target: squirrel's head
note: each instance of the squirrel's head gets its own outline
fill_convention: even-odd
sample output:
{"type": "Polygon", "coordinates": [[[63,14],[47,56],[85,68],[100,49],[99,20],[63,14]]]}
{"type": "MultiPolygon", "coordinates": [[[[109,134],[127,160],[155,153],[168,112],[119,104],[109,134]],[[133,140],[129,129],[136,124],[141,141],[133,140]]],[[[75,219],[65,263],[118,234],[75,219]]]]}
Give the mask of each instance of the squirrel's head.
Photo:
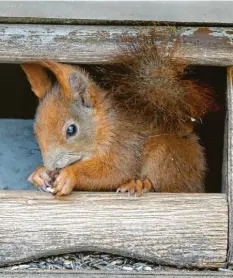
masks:
{"type": "Polygon", "coordinates": [[[41,149],[45,167],[49,170],[61,169],[75,162],[87,159],[93,154],[96,149],[97,138],[98,134],[98,121],[101,120],[98,113],[98,109],[104,99],[104,94],[87,75],[84,71],[75,66],[58,63],[51,61],[42,61],[35,63],[25,63],[22,67],[27,76],[33,91],[40,100],[35,119],[34,128],[37,139],[41,149]],[[53,84],[48,75],[48,68],[54,75],[57,81],[53,84]]]}

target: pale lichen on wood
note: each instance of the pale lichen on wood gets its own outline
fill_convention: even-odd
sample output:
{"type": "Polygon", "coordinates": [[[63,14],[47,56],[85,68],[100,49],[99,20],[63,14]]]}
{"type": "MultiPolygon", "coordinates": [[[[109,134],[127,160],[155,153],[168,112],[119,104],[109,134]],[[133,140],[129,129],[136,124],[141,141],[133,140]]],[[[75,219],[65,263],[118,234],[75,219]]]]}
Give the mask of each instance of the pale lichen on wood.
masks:
{"type": "MultiPolygon", "coordinates": [[[[51,59],[62,62],[82,64],[100,64],[109,62],[109,57],[118,50],[118,48],[123,42],[121,38],[125,36],[134,37],[141,31],[145,32],[152,27],[138,26],[89,26],[79,25],[75,26],[61,25],[40,25],[0,24],[0,34],[1,38],[0,45],[0,63],[16,63],[41,59],[51,59]]],[[[204,27],[196,28],[187,27],[177,28],[172,27],[174,34],[171,39],[170,43],[173,44],[175,39],[181,44],[174,58],[181,58],[192,64],[203,65],[231,65],[233,60],[232,41],[233,28],[210,28],[204,27]]],[[[153,27],[157,33],[157,38],[158,42],[166,40],[168,35],[171,31],[171,27],[153,27]]]]}

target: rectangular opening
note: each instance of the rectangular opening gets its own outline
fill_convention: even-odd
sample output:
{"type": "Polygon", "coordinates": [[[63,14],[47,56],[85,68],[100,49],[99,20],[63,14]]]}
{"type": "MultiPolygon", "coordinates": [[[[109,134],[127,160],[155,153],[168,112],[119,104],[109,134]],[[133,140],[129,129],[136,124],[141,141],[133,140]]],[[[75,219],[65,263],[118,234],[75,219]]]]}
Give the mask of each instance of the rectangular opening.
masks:
{"type": "MultiPolygon", "coordinates": [[[[38,101],[32,92],[29,84],[24,73],[18,64],[0,64],[0,81],[2,85],[2,99],[0,103],[0,190],[15,189],[34,189],[34,187],[26,181],[28,176],[36,167],[42,163],[39,147],[36,143],[33,134],[33,120],[38,101]]],[[[191,68],[190,76],[195,79],[212,86],[219,109],[217,112],[209,113],[197,127],[197,132],[199,135],[201,144],[205,147],[208,167],[208,171],[206,177],[206,192],[211,193],[216,193],[221,192],[222,169],[223,155],[224,123],[226,108],[226,69],[222,67],[206,67],[200,66],[191,68]]],[[[99,76],[95,75],[94,67],[90,66],[84,66],[98,82],[99,76]]]]}
{"type": "MultiPolygon", "coordinates": [[[[206,159],[208,170],[207,168],[205,183],[206,193],[218,193],[222,192],[222,172],[224,141],[224,129],[225,119],[227,107],[226,101],[227,83],[227,67],[205,66],[192,66],[188,74],[188,77],[198,82],[198,83],[205,84],[211,88],[213,92],[218,108],[218,110],[207,114],[200,123],[197,124],[196,128],[196,132],[199,136],[201,145],[205,148],[206,159]]],[[[102,78],[98,74],[96,75],[95,67],[88,65],[84,67],[91,73],[93,78],[98,82],[102,78]]]]}

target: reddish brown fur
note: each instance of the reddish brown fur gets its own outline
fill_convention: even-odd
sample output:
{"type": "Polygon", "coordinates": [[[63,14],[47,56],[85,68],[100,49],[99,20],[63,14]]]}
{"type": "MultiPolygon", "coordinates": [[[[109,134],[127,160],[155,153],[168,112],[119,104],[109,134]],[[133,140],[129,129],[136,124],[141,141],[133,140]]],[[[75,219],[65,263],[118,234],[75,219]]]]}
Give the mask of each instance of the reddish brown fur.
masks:
{"type": "Polygon", "coordinates": [[[51,61],[37,61],[37,65],[38,63],[39,65],[49,69],[56,77],[57,80],[61,87],[62,92],[67,99],[69,99],[71,94],[71,90],[67,77],[68,76],[72,73],[71,72],[79,68],[70,65],[58,63],[51,61]]]}
{"type": "Polygon", "coordinates": [[[131,38],[125,40],[125,45],[121,48],[120,53],[113,55],[112,62],[115,66],[107,70],[101,69],[104,74],[104,82],[105,86],[111,87],[116,98],[124,99],[124,103],[130,111],[136,110],[141,112],[142,116],[154,121],[155,125],[166,132],[176,132],[183,128],[183,125],[190,122],[190,118],[195,118],[198,122],[207,112],[217,109],[210,88],[202,84],[201,86],[191,80],[187,80],[185,72],[187,67],[183,60],[173,60],[177,47],[171,50],[165,45],[157,46],[155,30],[153,28],[148,34],[141,33],[135,42],[132,42],[131,38]]]}
{"type": "MultiPolygon", "coordinates": [[[[69,194],[74,188],[78,190],[115,190],[120,187],[120,191],[148,191],[152,186],[155,191],[162,192],[204,192],[205,161],[204,153],[193,130],[194,125],[190,118],[200,119],[210,109],[214,102],[210,94],[210,90],[182,77],[185,67],[183,63],[175,63],[170,55],[158,50],[153,40],[152,32],[149,37],[140,37],[136,45],[131,45],[113,60],[124,70],[123,74],[116,71],[106,72],[107,83],[112,85],[112,92],[107,92],[99,88],[80,68],[51,61],[40,61],[35,64],[25,65],[23,67],[35,93],[42,99],[38,109],[35,124],[35,130],[42,152],[45,163],[53,172],[56,167],[47,161],[58,153],[62,156],[67,157],[70,152],[75,155],[82,154],[83,158],[74,162],[65,164],[54,181],[55,193],[62,195],[69,194]],[[77,119],[80,129],[80,137],[70,142],[64,137],[64,126],[72,119],[77,119]],[[54,88],[42,69],[41,65],[52,71],[57,79],[59,86],[54,88]],[[74,71],[77,75],[77,79],[80,83],[74,88],[69,78],[74,71]],[[51,91],[46,94],[48,87],[51,91]],[[37,75],[35,71],[38,67],[37,75]]],[[[30,177],[30,181],[40,187],[49,178],[44,167],[40,167],[30,177]]]]}
{"type": "Polygon", "coordinates": [[[156,135],[150,138],[145,146],[144,152],[143,165],[141,172],[142,179],[149,179],[153,184],[154,190],[160,192],[203,192],[204,188],[205,160],[202,147],[198,143],[197,137],[193,134],[183,137],[175,135],[156,135]]]}

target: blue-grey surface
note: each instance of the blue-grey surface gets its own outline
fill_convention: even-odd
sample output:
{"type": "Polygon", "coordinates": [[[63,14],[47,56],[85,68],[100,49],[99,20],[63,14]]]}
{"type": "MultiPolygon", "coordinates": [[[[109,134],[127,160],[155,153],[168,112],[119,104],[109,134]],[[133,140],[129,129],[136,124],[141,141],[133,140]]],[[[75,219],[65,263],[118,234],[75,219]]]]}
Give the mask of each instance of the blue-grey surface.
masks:
{"type": "Polygon", "coordinates": [[[39,147],[36,142],[33,132],[33,120],[1,119],[0,122],[0,190],[5,189],[35,189],[34,186],[27,182],[27,178],[42,162],[41,155],[39,147]]]}

